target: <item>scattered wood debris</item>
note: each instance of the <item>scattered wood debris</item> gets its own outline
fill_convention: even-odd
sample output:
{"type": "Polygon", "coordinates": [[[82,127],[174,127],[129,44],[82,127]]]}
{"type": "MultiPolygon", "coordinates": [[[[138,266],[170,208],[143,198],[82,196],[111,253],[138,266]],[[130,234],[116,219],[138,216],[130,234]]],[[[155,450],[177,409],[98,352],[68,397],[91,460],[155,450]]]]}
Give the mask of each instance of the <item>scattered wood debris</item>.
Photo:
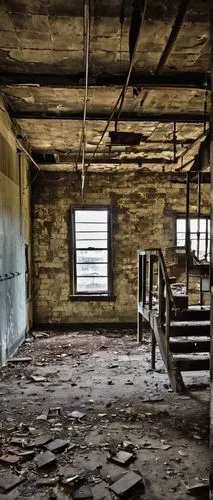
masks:
{"type": "Polygon", "coordinates": [[[30,357],[24,357],[20,358],[16,357],[11,357],[13,358],[8,359],[7,363],[11,364],[14,363],[14,364],[21,363],[28,363],[32,362],[32,358],[30,357]]]}

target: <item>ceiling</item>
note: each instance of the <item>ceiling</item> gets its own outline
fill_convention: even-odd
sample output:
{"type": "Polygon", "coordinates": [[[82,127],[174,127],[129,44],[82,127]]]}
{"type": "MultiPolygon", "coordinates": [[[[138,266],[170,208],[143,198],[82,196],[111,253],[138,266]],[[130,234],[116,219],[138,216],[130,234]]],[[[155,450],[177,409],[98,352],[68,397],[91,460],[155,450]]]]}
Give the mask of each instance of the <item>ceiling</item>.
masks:
{"type": "MultiPolygon", "coordinates": [[[[208,128],[210,103],[209,38],[210,0],[147,0],[141,30],[138,38],[130,80],[117,124],[117,131],[124,132],[141,133],[141,142],[137,145],[111,145],[109,131],[114,131],[117,109],[101,142],[101,138],[115,104],[125,84],[130,62],[129,47],[133,44],[137,30],[137,7],[145,8],[143,0],[90,0],[90,28],[89,65],[85,161],[89,169],[103,171],[145,169],[161,171],[186,171],[190,169],[208,128]]],[[[22,136],[26,139],[45,170],[71,170],[76,168],[77,158],[80,169],[81,159],[78,148],[81,143],[85,90],[85,47],[84,24],[84,0],[0,0],[0,90],[4,97],[10,114],[20,127],[22,136]]]]}

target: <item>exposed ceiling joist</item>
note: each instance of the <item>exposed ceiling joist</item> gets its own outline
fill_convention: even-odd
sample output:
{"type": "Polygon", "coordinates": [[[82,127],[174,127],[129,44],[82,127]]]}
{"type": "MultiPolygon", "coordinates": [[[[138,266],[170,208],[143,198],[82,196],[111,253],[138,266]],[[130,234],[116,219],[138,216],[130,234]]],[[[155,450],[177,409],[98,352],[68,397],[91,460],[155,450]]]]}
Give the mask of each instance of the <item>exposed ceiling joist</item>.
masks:
{"type": "MultiPolygon", "coordinates": [[[[120,121],[123,122],[127,121],[132,122],[168,122],[195,123],[201,123],[209,121],[209,113],[164,113],[131,113],[123,112],[121,115],[120,121]]],[[[61,112],[61,113],[50,112],[46,113],[38,112],[31,112],[11,111],[10,114],[11,118],[14,118],[18,120],[66,120],[75,121],[82,120],[82,113],[61,112]]],[[[105,113],[91,113],[87,115],[87,120],[92,121],[109,121],[109,115],[105,113]]],[[[112,119],[112,121],[116,121],[117,115],[115,114],[112,119]]]]}
{"type": "MultiPolygon", "coordinates": [[[[174,164],[173,160],[166,158],[147,157],[139,156],[132,158],[127,157],[121,158],[97,157],[91,158],[88,154],[85,158],[85,162],[88,162],[92,164],[105,164],[114,165],[119,164],[117,165],[124,164],[140,164],[138,165],[146,164],[155,165],[153,164],[168,165],[174,164]]],[[[59,154],[59,161],[56,163],[63,164],[69,164],[76,163],[76,155],[65,155],[59,154]]],[[[52,161],[48,162],[48,160],[43,162],[44,164],[53,163],[52,161]]],[[[78,159],[79,164],[82,159],[81,155],[78,159]]]]}
{"type": "MultiPolygon", "coordinates": [[[[140,87],[152,89],[159,88],[169,88],[198,89],[203,90],[211,88],[211,78],[209,73],[199,72],[181,72],[165,73],[162,75],[138,72],[130,77],[129,87],[140,87]]],[[[78,88],[85,88],[84,75],[81,73],[73,75],[63,74],[57,75],[57,74],[9,73],[0,73],[0,86],[12,86],[23,85],[47,87],[67,88],[71,87],[78,88]]],[[[89,77],[89,87],[100,87],[109,86],[120,87],[124,85],[126,80],[126,74],[104,74],[96,77],[89,77]]]]}

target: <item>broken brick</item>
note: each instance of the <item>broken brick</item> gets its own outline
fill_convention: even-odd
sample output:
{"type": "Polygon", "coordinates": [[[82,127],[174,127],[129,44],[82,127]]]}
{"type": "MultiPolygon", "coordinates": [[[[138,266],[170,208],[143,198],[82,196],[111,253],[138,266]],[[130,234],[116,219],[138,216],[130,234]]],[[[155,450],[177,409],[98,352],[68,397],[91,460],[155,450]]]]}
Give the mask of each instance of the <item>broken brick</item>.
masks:
{"type": "Polygon", "coordinates": [[[110,488],[113,492],[119,496],[123,496],[130,492],[131,490],[141,483],[142,483],[142,477],[135,473],[136,472],[131,471],[126,474],[120,479],[110,486],[110,488]]]}
{"type": "Polygon", "coordinates": [[[20,484],[25,480],[23,477],[18,476],[14,474],[9,471],[1,473],[0,474],[0,491],[7,492],[8,492],[16,487],[20,484]]]}
{"type": "Polygon", "coordinates": [[[83,485],[73,493],[73,496],[74,500],[92,500],[93,498],[93,496],[91,488],[89,485],[83,485]]]}
{"type": "Polygon", "coordinates": [[[122,450],[118,452],[114,455],[111,455],[108,460],[118,465],[124,466],[129,464],[134,458],[134,456],[133,454],[126,451],[122,451],[122,450]]]}
{"type": "Polygon", "coordinates": [[[33,442],[34,446],[38,447],[42,446],[46,444],[52,440],[52,436],[48,434],[44,435],[41,435],[36,438],[33,442]]]}
{"type": "Polygon", "coordinates": [[[45,445],[45,449],[46,447],[49,451],[58,452],[62,451],[69,446],[69,441],[60,439],[54,439],[56,440],[52,441],[45,445]]]}
{"type": "Polygon", "coordinates": [[[0,458],[0,462],[10,465],[14,465],[18,463],[19,461],[20,463],[21,458],[20,456],[9,454],[5,454],[7,455],[2,455],[0,458]]]}
{"type": "Polygon", "coordinates": [[[47,452],[41,453],[35,457],[34,461],[36,464],[38,468],[46,467],[51,465],[56,462],[56,457],[52,452],[48,450],[47,452]]]}

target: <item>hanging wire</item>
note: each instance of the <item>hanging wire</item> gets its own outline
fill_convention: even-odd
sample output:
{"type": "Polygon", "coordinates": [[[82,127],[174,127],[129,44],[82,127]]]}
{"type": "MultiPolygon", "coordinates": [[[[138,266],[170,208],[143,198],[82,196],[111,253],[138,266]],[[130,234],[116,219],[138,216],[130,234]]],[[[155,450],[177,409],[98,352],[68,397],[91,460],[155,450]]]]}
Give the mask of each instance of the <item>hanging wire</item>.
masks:
{"type": "Polygon", "coordinates": [[[146,11],[147,5],[147,0],[144,0],[143,9],[142,13],[141,14],[140,27],[138,31],[137,38],[135,42],[134,49],[131,56],[129,68],[125,84],[113,108],[109,118],[105,127],[102,133],[99,141],[94,152],[92,157],[85,168],[85,171],[87,171],[93,160],[105,135],[114,116],[116,110],[119,104],[121,103],[118,113],[118,118],[117,116],[116,123],[118,120],[120,115],[121,109],[129,83],[130,78],[134,64],[139,40],[140,40],[140,37],[142,29],[146,11]]]}
{"type": "MultiPolygon", "coordinates": [[[[204,84],[205,91],[204,104],[204,116],[205,118],[207,114],[208,98],[208,87],[207,74],[206,76],[206,80],[204,84]]],[[[206,132],[206,119],[204,122],[204,135],[206,132]]]]}
{"type": "Polygon", "coordinates": [[[89,0],[85,0],[84,9],[84,23],[85,45],[85,86],[84,107],[82,127],[82,203],[84,197],[85,175],[85,163],[86,143],[86,116],[87,112],[88,92],[88,84],[89,62],[89,52],[90,30],[90,9],[89,0]]]}

